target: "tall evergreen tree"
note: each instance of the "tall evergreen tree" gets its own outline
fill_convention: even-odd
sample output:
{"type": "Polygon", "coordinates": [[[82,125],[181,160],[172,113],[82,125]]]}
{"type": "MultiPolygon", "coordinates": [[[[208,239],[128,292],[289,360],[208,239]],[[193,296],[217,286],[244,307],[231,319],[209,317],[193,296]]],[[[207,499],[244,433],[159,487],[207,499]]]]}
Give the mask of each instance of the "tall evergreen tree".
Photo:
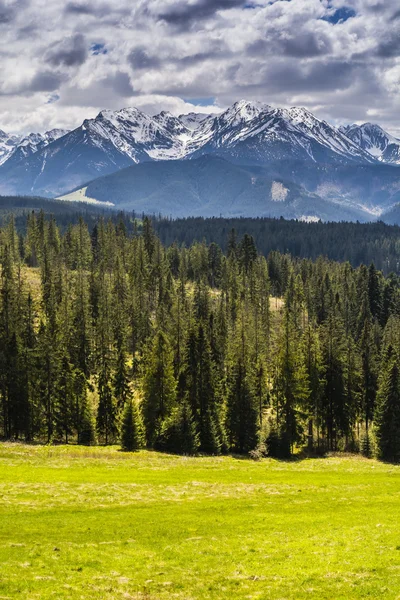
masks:
{"type": "Polygon", "coordinates": [[[153,446],[155,440],[161,428],[163,422],[170,413],[176,402],[176,381],[174,375],[172,350],[166,334],[161,330],[156,332],[150,351],[150,354],[146,368],[143,387],[144,397],[142,407],[147,440],[148,446],[153,446]]]}
{"type": "Polygon", "coordinates": [[[393,356],[389,361],[381,377],[377,400],[377,407],[375,423],[375,430],[379,457],[384,460],[394,462],[400,462],[400,376],[397,357],[393,356]]]}
{"type": "Polygon", "coordinates": [[[121,447],[123,450],[132,452],[138,450],[143,447],[144,441],[143,428],[139,411],[136,403],[132,400],[128,400],[125,405],[122,418],[121,429],[121,447]]]}

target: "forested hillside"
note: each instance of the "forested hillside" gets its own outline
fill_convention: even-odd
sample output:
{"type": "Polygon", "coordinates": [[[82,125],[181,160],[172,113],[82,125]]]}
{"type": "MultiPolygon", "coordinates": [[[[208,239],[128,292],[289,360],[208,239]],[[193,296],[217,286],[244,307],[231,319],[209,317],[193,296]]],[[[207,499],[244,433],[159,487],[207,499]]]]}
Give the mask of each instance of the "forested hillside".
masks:
{"type": "MultiPolygon", "coordinates": [[[[307,222],[270,218],[232,218],[228,219],[220,217],[209,218],[193,217],[181,219],[174,219],[152,215],[151,217],[154,229],[163,244],[169,246],[175,242],[189,246],[196,241],[218,244],[226,253],[230,230],[235,229],[239,238],[246,233],[253,236],[258,251],[266,257],[272,251],[277,250],[283,253],[290,253],[293,257],[315,259],[322,255],[330,259],[340,261],[348,261],[355,267],[373,262],[377,268],[387,275],[391,272],[400,273],[400,227],[396,225],[388,225],[382,222],[371,223],[333,222],[307,222]]],[[[44,211],[46,220],[55,215],[60,232],[65,232],[70,224],[77,224],[82,217],[91,231],[101,216],[106,219],[111,219],[115,225],[122,221],[128,234],[132,235],[134,231],[141,231],[144,214],[132,212],[121,212],[102,206],[26,197],[0,198],[0,226],[6,226],[10,214],[15,215],[15,224],[19,233],[26,233],[27,215],[33,211],[44,211]]]]}
{"type": "Polygon", "coordinates": [[[277,250],[283,253],[290,253],[293,257],[316,259],[321,255],[336,261],[348,261],[355,267],[373,262],[377,268],[387,274],[400,272],[400,227],[379,222],[374,223],[328,222],[304,222],[296,220],[265,218],[197,218],[177,219],[153,218],[154,226],[163,243],[169,245],[175,242],[189,245],[195,240],[217,243],[226,252],[230,231],[234,228],[240,238],[247,233],[253,236],[259,252],[267,257],[270,252],[277,250]]]}
{"type": "Polygon", "coordinates": [[[320,258],[314,262],[273,251],[266,257],[259,255],[252,236],[229,233],[225,254],[217,244],[194,243],[189,247],[161,244],[148,217],[129,235],[123,217],[117,222],[100,220],[90,232],[83,219],[62,233],[54,220],[31,214],[24,235],[18,235],[13,218],[0,232],[1,279],[0,300],[0,429],[4,438],[87,444],[119,442],[128,451],[142,446],[185,454],[234,452],[288,456],[296,449],[306,445],[309,451],[343,450],[359,451],[395,461],[400,459],[400,376],[397,368],[400,349],[400,280],[395,274],[385,278],[373,265],[357,267],[320,258]]]}

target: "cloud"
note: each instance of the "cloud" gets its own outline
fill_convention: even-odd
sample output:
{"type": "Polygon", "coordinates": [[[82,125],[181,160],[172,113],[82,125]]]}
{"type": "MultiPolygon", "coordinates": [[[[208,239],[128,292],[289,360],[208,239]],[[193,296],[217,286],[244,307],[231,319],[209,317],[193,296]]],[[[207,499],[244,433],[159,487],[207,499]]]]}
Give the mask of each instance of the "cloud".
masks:
{"type": "Polygon", "coordinates": [[[122,71],[118,71],[111,75],[107,76],[104,80],[104,85],[112,89],[118,96],[125,97],[131,97],[135,95],[135,93],[128,73],[122,71]]]}
{"type": "Polygon", "coordinates": [[[61,74],[48,71],[43,72],[39,72],[34,76],[29,85],[29,90],[33,92],[52,92],[58,89],[63,82],[64,78],[61,74]]]}
{"type": "Polygon", "coordinates": [[[244,0],[198,0],[195,2],[188,2],[185,0],[172,3],[160,11],[157,16],[161,20],[169,24],[177,27],[181,29],[185,29],[199,22],[212,17],[219,11],[244,6],[244,0]]]}
{"type": "Polygon", "coordinates": [[[52,45],[47,51],[44,58],[45,62],[57,67],[63,65],[69,67],[83,64],[86,61],[88,54],[87,46],[84,35],[77,33],[71,36],[66,37],[52,45]]]}
{"type": "Polygon", "coordinates": [[[66,13],[78,15],[96,15],[96,9],[92,6],[87,3],[67,2],[64,9],[66,13]]]}
{"type": "Polygon", "coordinates": [[[132,50],[128,55],[128,61],[131,67],[135,70],[139,70],[157,68],[160,66],[161,62],[157,56],[149,54],[145,47],[137,47],[132,50]]]}
{"type": "Polygon", "coordinates": [[[18,7],[18,2],[9,2],[2,0],[0,0],[0,25],[6,25],[13,22],[15,20],[18,7]]]}
{"type": "Polygon", "coordinates": [[[48,2],[41,0],[0,0],[0,129],[26,133],[31,129],[77,126],[83,118],[92,116],[105,108],[116,109],[131,105],[155,112],[164,108],[176,113],[191,109],[204,98],[223,107],[242,97],[275,105],[302,105],[334,123],[376,118],[388,130],[399,135],[400,15],[398,0],[134,0],[72,0],[48,2]]]}
{"type": "Polygon", "coordinates": [[[374,52],[378,57],[383,58],[392,58],[400,56],[400,31],[397,31],[395,35],[389,37],[389,39],[381,41],[374,52]]]}

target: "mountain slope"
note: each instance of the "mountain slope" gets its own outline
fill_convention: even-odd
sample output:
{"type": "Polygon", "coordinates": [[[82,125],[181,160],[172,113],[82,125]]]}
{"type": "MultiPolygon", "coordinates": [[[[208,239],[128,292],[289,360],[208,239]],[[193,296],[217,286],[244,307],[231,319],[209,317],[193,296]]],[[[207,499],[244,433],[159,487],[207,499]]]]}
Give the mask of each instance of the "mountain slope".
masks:
{"type": "Polygon", "coordinates": [[[188,149],[192,155],[215,153],[245,164],[261,164],[273,160],[295,159],[316,162],[332,162],[340,164],[353,163],[373,163],[374,159],[345,135],[327,123],[319,120],[308,111],[302,108],[293,108],[289,109],[273,108],[265,104],[241,101],[236,103],[226,111],[211,120],[203,121],[188,145],[188,149]]]}
{"type": "Polygon", "coordinates": [[[37,133],[32,133],[20,140],[14,148],[7,159],[7,164],[4,168],[4,171],[10,170],[16,166],[20,162],[30,157],[34,154],[68,133],[66,130],[58,129],[54,129],[43,134],[37,133]]]}
{"type": "Polygon", "coordinates": [[[7,161],[10,156],[19,142],[21,138],[17,136],[10,135],[1,130],[0,131],[0,165],[7,161]]]}
{"type": "Polygon", "coordinates": [[[361,125],[350,125],[346,127],[341,127],[339,130],[360,147],[367,152],[380,161],[389,164],[400,165],[400,140],[392,136],[385,131],[378,125],[370,123],[365,123],[361,125]]]}
{"type": "Polygon", "coordinates": [[[63,198],[72,200],[89,198],[104,202],[112,201],[118,208],[148,213],[161,213],[167,216],[181,217],[188,216],[268,216],[317,220],[368,220],[369,213],[361,208],[337,204],[323,199],[315,193],[307,192],[300,184],[279,176],[279,169],[258,167],[240,166],[213,155],[206,155],[190,161],[163,161],[142,163],[93,181],[80,191],[72,193],[63,198]]]}
{"type": "Polygon", "coordinates": [[[37,194],[48,196],[57,195],[82,183],[103,174],[111,173],[134,163],[165,157],[178,158],[182,155],[183,143],[180,139],[179,135],[189,135],[189,131],[182,125],[182,132],[178,135],[163,124],[136,109],[127,109],[116,112],[103,110],[95,119],[87,120],[78,128],[13,164],[12,157],[0,167],[0,193],[37,194]]]}
{"type": "Polygon", "coordinates": [[[155,160],[193,159],[205,154],[217,154],[239,164],[264,165],[277,160],[300,160],[312,164],[372,164],[376,159],[354,142],[345,134],[301,108],[284,109],[271,107],[265,104],[240,101],[219,115],[190,115],[175,117],[166,111],[152,117],[134,108],[117,111],[103,111],[94,119],[86,120],[80,127],[43,147],[37,144],[36,150],[13,160],[12,155],[0,168],[0,193],[37,194],[48,196],[59,195],[102,175],[106,175],[133,164],[155,160]]]}

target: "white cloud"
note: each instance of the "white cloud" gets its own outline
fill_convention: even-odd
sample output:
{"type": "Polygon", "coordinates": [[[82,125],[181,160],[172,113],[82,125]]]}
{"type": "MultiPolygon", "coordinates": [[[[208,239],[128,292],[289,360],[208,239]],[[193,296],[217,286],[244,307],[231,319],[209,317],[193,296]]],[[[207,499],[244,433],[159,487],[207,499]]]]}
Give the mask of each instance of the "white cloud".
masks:
{"type": "Polygon", "coordinates": [[[166,109],[176,114],[193,110],[198,103],[202,112],[225,106],[242,97],[280,105],[304,105],[323,117],[337,123],[373,118],[388,130],[400,135],[398,122],[399,106],[398,93],[400,77],[400,14],[397,0],[260,0],[256,2],[236,0],[72,0],[66,2],[62,0],[0,0],[0,128],[16,132],[45,129],[57,126],[71,128],[105,108],[114,109],[134,105],[151,113],[166,109]],[[102,52],[92,51],[99,46],[102,52]]]}

